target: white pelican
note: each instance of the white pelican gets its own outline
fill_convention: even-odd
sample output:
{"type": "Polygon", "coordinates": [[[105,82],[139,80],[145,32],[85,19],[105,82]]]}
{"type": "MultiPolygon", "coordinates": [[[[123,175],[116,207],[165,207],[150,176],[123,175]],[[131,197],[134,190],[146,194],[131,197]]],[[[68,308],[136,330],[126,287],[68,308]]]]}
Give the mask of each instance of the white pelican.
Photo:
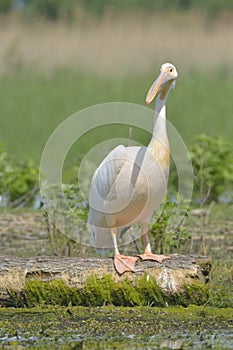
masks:
{"type": "Polygon", "coordinates": [[[148,106],[157,95],[153,133],[150,143],[147,147],[132,146],[128,147],[120,145],[113,149],[96,170],[93,176],[90,188],[89,199],[90,209],[88,222],[91,227],[91,244],[99,251],[109,248],[114,248],[114,264],[118,273],[122,274],[127,271],[134,272],[134,265],[139,257],[125,256],[121,255],[118,249],[117,240],[117,235],[121,233],[125,233],[130,226],[137,222],[141,225],[144,248],[144,253],[138,256],[143,260],[152,260],[160,262],[170,257],[153,254],[151,250],[148,232],[149,228],[149,224],[155,209],[158,208],[166,193],[170,159],[169,145],[166,128],[166,101],[170,91],[175,85],[178,74],[176,69],[171,63],[166,63],[161,66],[158,78],[154,81],[149,90],[146,97],[146,103],[148,106]]]}

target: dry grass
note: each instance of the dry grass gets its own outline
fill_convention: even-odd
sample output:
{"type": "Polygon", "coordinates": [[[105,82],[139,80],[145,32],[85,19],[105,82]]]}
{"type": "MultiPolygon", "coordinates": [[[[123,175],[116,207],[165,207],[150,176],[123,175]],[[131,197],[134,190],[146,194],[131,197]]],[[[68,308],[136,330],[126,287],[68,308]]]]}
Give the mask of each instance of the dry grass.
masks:
{"type": "Polygon", "coordinates": [[[46,71],[59,67],[69,66],[88,71],[109,75],[122,75],[147,71],[148,67],[157,66],[166,61],[171,61],[178,65],[181,71],[193,67],[201,68],[205,70],[224,64],[233,67],[233,47],[232,43],[233,33],[233,21],[222,18],[214,21],[208,20],[196,13],[179,14],[175,13],[146,16],[133,15],[126,17],[114,18],[110,15],[106,16],[100,21],[83,21],[73,24],[62,22],[49,23],[45,22],[25,22],[14,16],[0,21],[0,73],[8,72],[20,66],[29,67],[35,65],[46,71]]]}

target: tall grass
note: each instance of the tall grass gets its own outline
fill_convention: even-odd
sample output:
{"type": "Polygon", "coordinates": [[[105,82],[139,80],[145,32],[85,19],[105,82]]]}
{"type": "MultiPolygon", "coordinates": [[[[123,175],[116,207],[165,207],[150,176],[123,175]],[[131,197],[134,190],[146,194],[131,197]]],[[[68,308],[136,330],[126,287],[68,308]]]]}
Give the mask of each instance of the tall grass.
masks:
{"type": "Polygon", "coordinates": [[[144,73],[151,69],[156,69],[163,61],[171,61],[178,66],[181,72],[186,71],[193,67],[203,70],[211,70],[223,64],[233,67],[233,47],[232,43],[233,31],[232,13],[215,21],[207,19],[198,12],[178,13],[172,12],[158,13],[153,13],[145,15],[127,13],[129,14],[114,17],[110,12],[100,20],[83,17],[74,23],[68,23],[63,21],[53,22],[32,19],[27,22],[21,20],[14,16],[0,19],[0,73],[7,72],[12,73],[20,67],[28,68],[36,66],[47,72],[57,68],[68,66],[73,68],[103,75],[117,77],[132,74],[144,73]]]}

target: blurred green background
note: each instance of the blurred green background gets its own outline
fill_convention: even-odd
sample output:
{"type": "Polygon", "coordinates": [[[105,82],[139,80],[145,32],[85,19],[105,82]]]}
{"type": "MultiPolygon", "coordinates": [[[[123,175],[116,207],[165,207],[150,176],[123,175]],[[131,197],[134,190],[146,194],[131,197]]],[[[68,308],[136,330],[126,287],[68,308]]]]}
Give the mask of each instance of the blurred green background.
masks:
{"type": "Polygon", "coordinates": [[[148,88],[158,73],[161,64],[167,61],[176,65],[179,75],[175,92],[171,93],[168,102],[168,118],[181,134],[188,146],[192,143],[197,134],[204,133],[213,137],[221,135],[231,142],[233,135],[233,44],[233,3],[229,0],[178,0],[174,1],[104,0],[99,1],[93,0],[0,0],[0,123],[1,127],[0,141],[11,156],[20,160],[31,158],[38,164],[44,147],[51,133],[64,119],[81,109],[99,103],[116,101],[129,102],[145,105],[145,96],[148,88]]]}

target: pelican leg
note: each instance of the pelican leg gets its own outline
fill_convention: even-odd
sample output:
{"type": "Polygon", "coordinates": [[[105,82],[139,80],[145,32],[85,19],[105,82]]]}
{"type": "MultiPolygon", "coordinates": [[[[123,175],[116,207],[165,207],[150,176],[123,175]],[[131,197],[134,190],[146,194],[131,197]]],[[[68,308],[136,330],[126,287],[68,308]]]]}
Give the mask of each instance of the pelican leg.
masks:
{"type": "Polygon", "coordinates": [[[160,263],[161,263],[166,259],[170,259],[170,257],[165,255],[158,254],[154,254],[151,252],[151,248],[150,244],[148,230],[149,232],[149,227],[147,223],[143,223],[142,225],[141,223],[142,233],[142,237],[144,245],[144,253],[138,256],[143,260],[149,260],[156,261],[160,263]]]}
{"type": "Polygon", "coordinates": [[[111,232],[113,240],[114,246],[114,265],[117,272],[121,275],[126,272],[135,272],[135,264],[138,259],[138,257],[127,256],[121,255],[118,249],[116,235],[118,234],[117,233],[116,229],[112,229],[111,232]]]}

